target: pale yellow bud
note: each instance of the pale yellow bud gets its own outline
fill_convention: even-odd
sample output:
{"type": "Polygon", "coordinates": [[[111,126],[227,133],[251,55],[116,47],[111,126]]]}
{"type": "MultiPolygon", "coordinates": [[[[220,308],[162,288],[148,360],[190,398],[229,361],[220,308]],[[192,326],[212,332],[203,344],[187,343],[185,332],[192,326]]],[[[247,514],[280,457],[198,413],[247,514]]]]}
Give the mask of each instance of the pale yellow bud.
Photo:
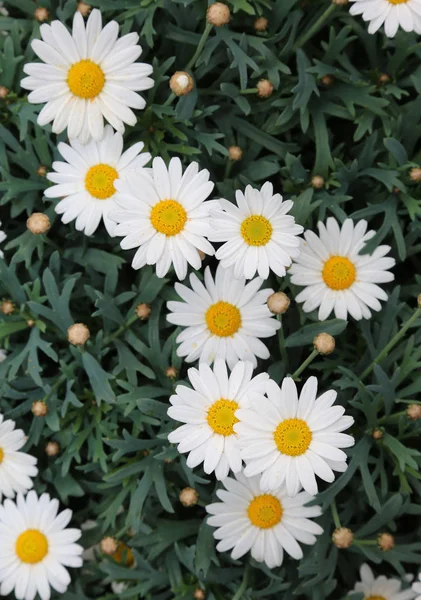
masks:
{"type": "Polygon", "coordinates": [[[335,339],[330,334],[326,333],[320,333],[314,338],[313,343],[314,347],[320,354],[324,355],[328,355],[332,353],[335,349],[335,339]]]}
{"type": "Polygon", "coordinates": [[[350,529],[344,527],[340,527],[335,530],[332,535],[332,540],[335,546],[340,549],[345,549],[350,547],[353,543],[354,535],[350,529]]]}
{"type": "Polygon", "coordinates": [[[208,22],[209,23],[214,26],[217,27],[223,26],[229,22],[231,17],[229,8],[226,4],[219,2],[215,2],[209,6],[206,17],[208,22]]]}
{"type": "Polygon", "coordinates": [[[169,83],[171,89],[175,95],[179,96],[183,96],[189,94],[192,90],[194,86],[194,82],[193,79],[189,73],[182,71],[176,71],[172,76],[169,83]]]}
{"type": "Polygon", "coordinates": [[[85,324],[81,323],[76,323],[68,328],[68,341],[73,345],[81,346],[86,343],[90,336],[90,332],[88,328],[85,324]]]}
{"type": "Polygon", "coordinates": [[[183,506],[190,507],[196,505],[199,499],[199,495],[197,491],[193,488],[189,487],[186,487],[181,491],[179,495],[179,499],[183,506]]]}

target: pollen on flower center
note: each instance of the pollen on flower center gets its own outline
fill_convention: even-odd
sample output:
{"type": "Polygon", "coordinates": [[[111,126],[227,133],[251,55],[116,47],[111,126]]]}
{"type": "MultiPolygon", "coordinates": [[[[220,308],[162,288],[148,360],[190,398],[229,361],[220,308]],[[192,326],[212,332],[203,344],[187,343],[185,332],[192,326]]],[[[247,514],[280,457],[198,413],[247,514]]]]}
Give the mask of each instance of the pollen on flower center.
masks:
{"type": "Polygon", "coordinates": [[[385,600],[387,599],[383,596],[380,596],[376,595],[374,596],[366,597],[365,600],[385,600]]]}
{"type": "Polygon", "coordinates": [[[232,304],[224,301],[220,301],[210,306],[206,313],[205,317],[208,328],[212,334],[221,337],[228,337],[234,335],[241,328],[241,314],[238,308],[232,304]]]}
{"type": "Polygon", "coordinates": [[[187,214],[183,206],[178,201],[167,199],[159,202],[151,209],[150,219],[155,230],[168,236],[173,236],[179,234],[184,229],[187,219],[187,214]]]}
{"type": "Polygon", "coordinates": [[[0,448],[0,465],[3,461],[4,457],[4,452],[2,448],[0,448]]]}
{"type": "Polygon", "coordinates": [[[273,527],[281,521],[283,513],[282,503],[274,496],[270,494],[264,494],[255,497],[250,503],[247,510],[248,516],[253,525],[262,529],[268,529],[273,527]]]}
{"type": "Polygon", "coordinates": [[[88,59],[84,59],[72,65],[68,71],[67,82],[70,90],[74,95],[84,99],[93,99],[101,92],[105,83],[105,76],[100,66],[88,59]]]}
{"type": "Polygon", "coordinates": [[[234,435],[233,425],[239,421],[235,416],[235,413],[238,408],[238,403],[234,401],[228,400],[221,398],[212,404],[208,411],[207,418],[207,422],[214,432],[220,435],[227,436],[234,435]]]}
{"type": "Polygon", "coordinates": [[[259,215],[252,215],[244,220],[241,225],[241,234],[246,243],[251,246],[262,246],[267,244],[271,240],[273,229],[269,220],[263,216],[259,215]]]}
{"type": "MultiPolygon", "coordinates": [[[[407,3],[410,0],[388,0],[390,4],[396,5],[399,4],[407,3]]],[[[374,598],[376,598],[375,596],[374,598]]]]}
{"type": "Polygon", "coordinates": [[[85,179],[85,189],[94,197],[101,200],[104,200],[112,196],[116,191],[114,186],[114,182],[118,177],[118,172],[112,167],[106,164],[100,163],[90,168],[87,173],[85,179]]]}
{"type": "Polygon", "coordinates": [[[35,564],[40,562],[44,559],[48,552],[48,542],[46,536],[39,531],[34,529],[27,530],[19,536],[16,542],[16,554],[22,562],[29,564],[35,564]]]}
{"type": "Polygon", "coordinates": [[[328,287],[334,290],[341,290],[348,289],[354,282],[356,278],[356,270],[354,265],[348,258],[340,256],[333,256],[325,262],[323,269],[322,276],[324,281],[328,287]]]}
{"type": "Polygon", "coordinates": [[[279,451],[283,454],[291,456],[298,456],[304,454],[308,448],[312,440],[312,434],[305,420],[293,418],[282,421],[277,427],[274,433],[274,439],[279,451]]]}

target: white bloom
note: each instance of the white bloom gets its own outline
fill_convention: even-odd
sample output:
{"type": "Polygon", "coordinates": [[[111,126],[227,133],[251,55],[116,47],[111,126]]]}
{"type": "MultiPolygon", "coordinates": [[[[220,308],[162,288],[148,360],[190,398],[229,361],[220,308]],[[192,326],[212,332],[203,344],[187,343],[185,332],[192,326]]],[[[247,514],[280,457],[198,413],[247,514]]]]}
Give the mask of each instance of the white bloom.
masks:
{"type": "Polygon", "coordinates": [[[209,181],[209,170],[200,170],[196,162],[191,163],[183,174],[181,162],[178,158],[172,158],[167,168],[162,158],[155,158],[151,169],[130,174],[126,181],[116,181],[116,187],[119,193],[116,201],[120,207],[109,216],[120,224],[115,229],[116,235],[125,236],[121,243],[123,250],[139,247],[132,261],[132,267],[137,270],[147,264],[151,265],[156,264],[157,277],[164,277],[173,263],[177,277],[181,280],[187,276],[188,263],[195,269],[200,269],[202,261],[198,250],[213,256],[214,250],[206,238],[210,231],[209,213],[214,203],[205,201],[213,190],[214,184],[209,181]]]}
{"type": "Polygon", "coordinates": [[[76,229],[90,235],[95,232],[102,218],[109,234],[113,236],[117,224],[108,217],[109,212],[113,209],[117,208],[115,183],[117,179],[124,179],[129,172],[139,170],[151,159],[151,154],[142,151],[144,144],[140,142],[136,143],[123,153],[123,136],[119,133],[115,133],[110,126],[105,126],[104,137],[98,142],[92,140],[84,146],[77,140],[70,141],[70,145],[63,143],[59,143],[58,150],[66,162],[58,161],[53,163],[54,172],[49,172],[46,178],[57,184],[45,190],[44,195],[49,198],[64,197],[55,208],[56,213],[63,215],[62,220],[64,224],[76,219],[76,229]]]}
{"type": "Polygon", "coordinates": [[[225,269],[219,264],[214,281],[208,266],[204,272],[204,285],[195,274],[190,274],[191,289],[184,285],[176,283],[174,288],[184,302],[171,301],[166,304],[171,313],[167,317],[167,321],[187,328],[177,336],[176,342],[181,344],[176,351],[178,355],[185,358],[186,362],[192,362],[196,360],[210,364],[217,358],[225,359],[232,370],[238,360],[252,361],[254,368],[257,364],[256,357],[267,359],[270,355],[269,350],[259,339],[273,336],[280,326],[279,320],[274,319],[266,304],[266,300],[274,292],[269,287],[259,291],[263,281],[257,277],[247,284],[244,279],[234,279],[233,269],[225,269]]]}
{"type": "Polygon", "coordinates": [[[112,582],[111,583],[111,588],[114,594],[120,595],[121,594],[127,589],[128,589],[128,584],[124,582],[120,582],[114,581],[112,582]]]}
{"type": "Polygon", "coordinates": [[[361,220],[355,226],[351,219],[346,219],[341,228],[333,217],[327,219],[326,226],[322,222],[318,222],[319,236],[308,229],[304,234],[305,240],[302,244],[302,253],[290,267],[291,283],[306,288],[296,296],[296,302],[304,302],[303,308],[304,312],[310,312],[319,307],[318,316],[319,320],[326,320],[333,310],[337,318],[347,319],[348,313],[357,320],[371,317],[371,310],[381,311],[380,300],[387,300],[388,296],[377,284],[393,281],[394,275],[387,270],[395,266],[395,259],[385,256],[391,249],[386,245],[379,246],[370,254],[360,254],[369,239],[375,235],[374,231],[367,231],[367,221],[361,220]]]}
{"type": "Polygon", "coordinates": [[[4,349],[0,349],[0,363],[2,363],[7,357],[7,353],[4,349]]]}
{"type": "MultiPolygon", "coordinates": [[[[4,241],[7,237],[7,236],[1,229],[0,231],[0,243],[4,241]]],[[[3,251],[0,250],[0,258],[3,258],[4,254],[3,251]]],[[[1,220],[0,222],[0,227],[1,225],[1,220]]]]}
{"type": "Polygon", "coordinates": [[[223,501],[206,506],[206,510],[213,516],[208,518],[207,523],[218,528],[213,535],[219,542],[216,547],[218,551],[223,552],[232,549],[231,555],[233,559],[239,559],[249,551],[255,560],[266,563],[269,568],[282,565],[284,551],[292,557],[299,560],[303,557],[303,552],[298,542],[310,545],[316,544],[316,535],[323,534],[323,529],[308,518],[321,516],[320,506],[304,506],[314,498],[304,491],[293,498],[288,497],[286,490],[283,486],[271,494],[262,494],[259,487],[259,477],[247,478],[239,472],[235,478],[226,478],[223,483],[227,491],[218,489],[217,496],[223,501]]]}
{"type": "Polygon", "coordinates": [[[395,36],[399,27],[408,32],[414,31],[419,34],[421,31],[421,0],[349,0],[356,3],[351,6],[350,13],[356,15],[362,14],[363,21],[370,21],[368,32],[373,35],[384,24],[386,36],[393,38],[395,36]]]}
{"type": "Polygon", "coordinates": [[[29,103],[46,103],[38,117],[38,124],[44,126],[52,121],[53,132],[58,134],[67,128],[69,139],[78,138],[85,144],[91,136],[97,141],[103,136],[104,118],[120,133],[124,133],[124,123],[133,126],[137,119],[131,108],[144,109],[146,102],[136,91],[147,90],[153,86],[153,80],[147,76],[152,73],[152,67],[144,63],[135,63],[143,51],[137,43],[139,38],[138,33],[130,33],[118,39],[119,27],[117,21],[111,21],[102,30],[102,19],[100,10],[93,9],[85,26],[83,17],[77,10],[74,15],[72,36],[60,21],[54,20],[51,25],[43,24],[40,28],[42,40],[32,40],[32,49],[45,64],[29,63],[24,66],[24,71],[29,77],[23,78],[21,86],[32,91],[28,97],[29,103]]]}
{"type": "Polygon", "coordinates": [[[247,407],[250,402],[250,395],[257,391],[264,393],[269,376],[263,373],[253,378],[253,365],[249,362],[238,362],[229,377],[225,362],[220,359],[216,359],[213,370],[203,362],[197,369],[191,367],[187,373],[194,390],[182,385],[177,385],[176,394],[170,397],[171,407],[167,410],[170,418],[186,423],[168,435],[170,443],[178,443],[178,452],[190,452],[186,463],[191,469],[204,462],[204,470],[208,475],[214,471],[217,479],[224,479],[228,474],[230,469],[235,473],[241,470],[242,464],[237,438],[233,426],[238,420],[235,416],[235,411],[240,407],[247,407]]]}
{"type": "Polygon", "coordinates": [[[0,502],[2,497],[13,498],[17,492],[24,493],[34,486],[31,477],[35,477],[38,473],[38,469],[36,467],[37,459],[31,455],[18,451],[26,444],[26,439],[24,431],[15,428],[16,423],[12,420],[4,420],[3,415],[0,415],[0,502]]]}
{"type": "Polygon", "coordinates": [[[356,583],[353,592],[362,592],[364,596],[363,600],[411,600],[415,597],[415,593],[411,589],[401,590],[402,582],[397,579],[389,579],[384,576],[380,576],[374,579],[374,575],[368,564],[363,564],[360,570],[361,582],[356,583]]]}
{"type": "Polygon", "coordinates": [[[416,593],[416,594],[420,594],[420,595],[415,598],[415,600],[421,600],[421,575],[421,571],[418,575],[418,581],[414,582],[412,585],[412,591],[416,593]]]}
{"type": "Polygon", "coordinates": [[[15,597],[21,600],[34,600],[37,592],[42,600],[49,600],[51,595],[51,587],[61,594],[65,593],[71,580],[66,567],[82,567],[82,547],[74,543],[81,537],[80,529],[65,529],[72,517],[72,511],[68,509],[58,514],[59,504],[58,500],[50,498],[49,494],[42,494],[39,498],[33,490],[25,498],[19,493],[16,503],[7,499],[0,508],[0,529],[2,536],[0,559],[0,596],[6,596],[14,591],[15,597]]]}
{"type": "Polygon", "coordinates": [[[332,406],[337,396],[335,391],[329,390],[316,399],[318,382],[316,377],[310,377],[304,385],[298,399],[296,384],[290,376],[283,379],[282,389],[271,379],[266,385],[267,398],[262,395],[254,394],[252,406],[246,409],[240,408],[236,413],[239,422],[234,425],[234,429],[239,435],[239,442],[242,449],[241,455],[246,464],[244,474],[249,477],[262,473],[260,486],[263,491],[274,490],[285,482],[289,496],[295,496],[302,487],[310,494],[315,495],[318,491],[315,475],[328,482],[332,482],[335,477],[333,471],[345,471],[347,456],[341,449],[354,445],[354,437],[340,432],[352,426],[354,420],[351,416],[344,416],[345,409],[341,406],[332,406]]]}
{"type": "Polygon", "coordinates": [[[296,224],[293,216],[287,214],[294,204],[291,200],[283,202],[282,196],[278,194],[273,195],[273,185],[267,181],[262,187],[260,191],[248,185],[245,190],[245,195],[237,189],[236,194],[237,206],[224,199],[219,200],[221,208],[213,213],[211,224],[214,230],[210,237],[211,242],[227,242],[216,252],[216,257],[221,263],[224,268],[234,266],[234,274],[236,278],[246,277],[248,279],[253,278],[257,271],[260,277],[267,279],[271,270],[277,275],[281,277],[285,276],[287,267],[291,266],[291,259],[300,256],[300,240],[296,237],[303,232],[303,227],[296,224]]]}

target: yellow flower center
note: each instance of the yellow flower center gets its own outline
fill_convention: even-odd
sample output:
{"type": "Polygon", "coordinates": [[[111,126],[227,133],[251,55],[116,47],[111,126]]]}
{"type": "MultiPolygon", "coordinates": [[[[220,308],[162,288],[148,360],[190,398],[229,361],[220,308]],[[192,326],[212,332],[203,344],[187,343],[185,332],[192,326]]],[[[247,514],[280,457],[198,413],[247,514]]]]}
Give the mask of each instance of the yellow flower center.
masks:
{"type": "Polygon", "coordinates": [[[116,552],[111,556],[117,563],[122,564],[126,566],[130,567],[135,563],[133,552],[125,543],[121,542],[118,545],[116,552]]]}
{"type": "MultiPolygon", "coordinates": [[[[389,2],[390,3],[394,5],[405,3],[409,1],[410,0],[388,0],[389,2]]],[[[372,597],[376,600],[377,597],[372,597]]],[[[378,598],[380,598],[379,596],[378,598]]]]}
{"type": "Polygon", "coordinates": [[[239,421],[235,416],[235,412],[238,408],[238,402],[228,400],[221,398],[212,405],[208,411],[207,418],[208,423],[215,433],[225,436],[229,436],[234,434],[233,425],[239,421]]]}
{"type": "Polygon", "coordinates": [[[305,420],[293,418],[282,421],[275,430],[274,435],[275,442],[277,445],[279,451],[283,454],[291,456],[298,456],[304,454],[308,448],[312,440],[312,434],[305,420]]]}
{"type": "Polygon", "coordinates": [[[224,301],[219,301],[208,308],[205,318],[208,328],[212,334],[221,337],[228,337],[233,335],[241,328],[241,314],[238,308],[232,304],[224,301]]]}
{"type": "Polygon", "coordinates": [[[333,256],[326,261],[323,268],[322,275],[324,281],[328,287],[334,290],[341,290],[348,289],[354,282],[356,278],[356,270],[354,265],[348,258],[339,256],[333,256]]]}
{"type": "Polygon", "coordinates": [[[112,196],[116,191],[114,186],[114,182],[118,177],[118,172],[112,167],[106,164],[100,163],[90,168],[87,173],[85,179],[85,189],[94,197],[101,200],[104,200],[112,196]]]}
{"type": "Polygon", "coordinates": [[[70,90],[74,95],[84,99],[93,99],[102,91],[105,81],[105,76],[101,68],[95,63],[88,59],[84,59],[72,65],[68,71],[67,82],[70,90]]]}
{"type": "Polygon", "coordinates": [[[0,448],[0,465],[3,461],[4,457],[4,452],[2,448],[0,448]]]}
{"type": "Polygon", "coordinates": [[[27,530],[19,536],[16,542],[16,554],[22,562],[29,564],[35,564],[40,562],[44,559],[48,552],[48,542],[46,536],[39,531],[34,529],[35,530],[27,530]]]}
{"type": "Polygon", "coordinates": [[[271,240],[273,229],[269,220],[263,216],[253,215],[244,220],[241,225],[241,234],[246,243],[251,246],[260,246],[265,245],[271,240]]]}
{"type": "MultiPolygon", "coordinates": [[[[383,596],[380,596],[376,595],[374,596],[366,597],[366,599],[364,600],[385,600],[387,599],[383,596]]],[[[402,0],[404,1],[406,1],[406,0],[402,0]]],[[[397,4],[396,0],[395,1],[397,4]]],[[[390,1],[392,0],[388,0],[390,1]]]]}
{"type": "Polygon", "coordinates": [[[184,229],[187,218],[187,214],[183,206],[178,201],[172,200],[162,200],[153,207],[150,216],[151,222],[155,230],[168,236],[173,236],[179,234],[184,229]]]}
{"type": "Polygon", "coordinates": [[[270,494],[264,494],[255,497],[250,503],[247,510],[248,516],[253,525],[262,529],[268,529],[273,527],[281,521],[283,513],[282,503],[274,496],[270,494]]]}

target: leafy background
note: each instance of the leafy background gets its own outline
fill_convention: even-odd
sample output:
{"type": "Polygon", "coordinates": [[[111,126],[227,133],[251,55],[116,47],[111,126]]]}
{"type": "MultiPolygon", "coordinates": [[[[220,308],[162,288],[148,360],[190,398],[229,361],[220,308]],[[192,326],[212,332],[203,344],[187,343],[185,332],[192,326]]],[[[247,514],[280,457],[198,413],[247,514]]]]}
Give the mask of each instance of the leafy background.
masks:
{"type": "MultiPolygon", "coordinates": [[[[356,446],[349,451],[349,470],[329,486],[322,486],[318,499],[325,509],[320,521],[326,532],[299,562],[287,558],[281,568],[270,570],[247,557],[239,561],[215,552],[211,528],[205,524],[205,505],[214,499],[215,481],[197,468],[193,473],[165,438],[174,425],[167,417],[168,399],[177,383],[164,375],[168,365],[178,367],[180,381],[186,379],[186,366],[176,357],[175,329],[165,321],[165,301],[175,297],[173,274],[160,281],[149,267],[135,273],[130,266],[131,256],[101,228],[91,239],[60,223],[43,191],[49,183],[37,172],[40,164],[49,169],[56,155],[57,137],[36,125],[37,106],[29,105],[19,84],[24,63],[35,59],[29,41],[39,35],[39,24],[33,17],[37,5],[70,25],[77,2],[16,0],[4,3],[10,16],[0,16],[0,83],[11,91],[0,103],[0,217],[8,236],[0,266],[0,296],[17,304],[13,316],[0,315],[0,339],[9,356],[0,366],[0,410],[28,433],[27,450],[38,457],[40,472],[35,484],[38,492],[48,491],[73,509],[75,526],[92,521],[81,541],[86,548],[95,547],[104,535],[114,536],[131,545],[137,562],[134,569],[117,563],[96,549],[82,570],[76,570],[65,600],[112,599],[111,581],[125,581],[129,586],[120,598],[189,599],[200,586],[209,600],[280,598],[345,598],[357,579],[359,566],[367,559],[377,572],[391,576],[415,573],[421,561],[420,518],[420,425],[405,416],[405,407],[421,397],[421,319],[416,309],[420,287],[421,188],[408,175],[421,162],[419,137],[421,114],[421,45],[414,34],[399,32],[394,40],[368,33],[362,19],[350,17],[347,6],[334,6],[327,0],[232,0],[230,25],[212,31],[195,65],[190,65],[196,89],[183,99],[172,98],[167,81],[174,71],[187,68],[206,25],[204,0],[90,0],[103,11],[104,21],[117,19],[123,32],[138,31],[144,51],[141,59],[153,63],[156,86],[147,93],[148,106],[125,136],[126,147],[141,139],[153,155],[181,156],[186,164],[197,159],[216,183],[215,195],[233,199],[234,189],[271,180],[277,190],[296,201],[293,211],[298,222],[314,230],[317,221],[328,216],[365,218],[378,233],[368,248],[388,242],[397,261],[388,304],[368,322],[333,320],[318,324],[316,314],[305,315],[293,301],[283,320],[287,362],[281,354],[282,338],[270,340],[271,360],[258,366],[277,380],[294,371],[311,352],[313,335],[324,330],[336,336],[337,349],[330,357],[317,357],[303,375],[317,374],[321,389],[337,388],[340,401],[355,418],[356,446]],[[84,350],[68,345],[67,328],[74,322],[87,323],[92,335],[84,350]],[[47,235],[36,236],[26,229],[26,218],[35,211],[48,213],[53,225],[47,235]],[[330,538],[338,522],[354,531],[357,539],[348,550],[337,550],[330,538]],[[185,509],[177,497],[187,484],[200,491],[199,505],[185,509]],[[395,549],[385,552],[376,545],[376,536],[385,530],[395,534],[395,549]],[[255,87],[260,78],[268,78],[276,88],[271,98],[258,98],[255,87]],[[133,309],[140,301],[152,304],[152,314],[148,321],[138,320],[133,309]],[[50,408],[47,417],[34,417],[31,404],[42,398],[50,408]],[[229,161],[227,147],[236,143],[245,151],[240,162],[229,161]],[[258,34],[252,25],[260,14],[269,18],[269,30],[258,34]],[[44,448],[51,439],[60,443],[60,455],[48,458],[44,448]],[[310,184],[313,175],[324,176],[326,187],[316,190],[310,184]],[[410,318],[410,326],[399,339],[393,338],[410,318]],[[382,428],[382,440],[372,439],[373,428],[382,428]]],[[[268,282],[293,298],[298,292],[287,279],[268,282]]]]}

